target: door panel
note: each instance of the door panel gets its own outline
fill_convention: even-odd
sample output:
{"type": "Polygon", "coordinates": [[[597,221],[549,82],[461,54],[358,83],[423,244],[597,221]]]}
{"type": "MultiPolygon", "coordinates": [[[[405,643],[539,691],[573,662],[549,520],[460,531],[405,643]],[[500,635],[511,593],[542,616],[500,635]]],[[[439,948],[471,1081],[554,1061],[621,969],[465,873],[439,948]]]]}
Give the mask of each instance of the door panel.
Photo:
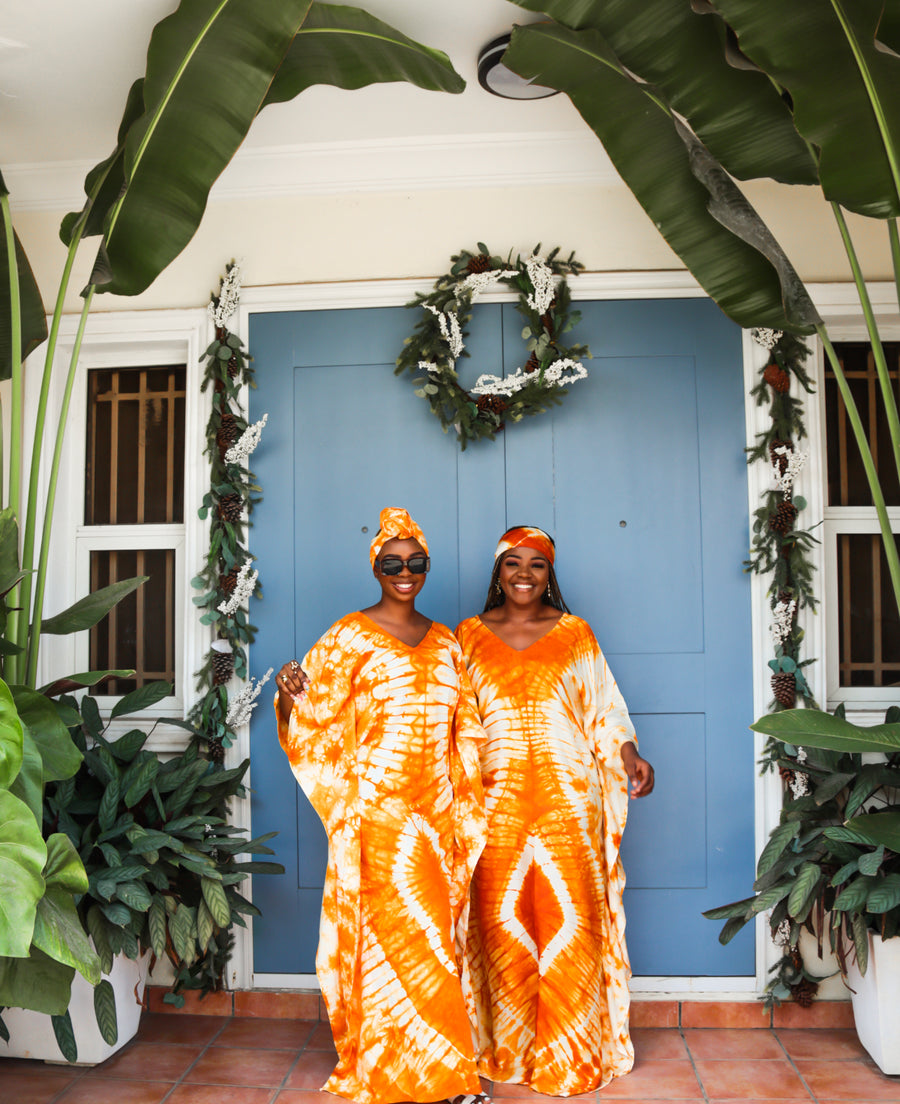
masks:
{"type": "MultiPolygon", "coordinates": [[[[270,413],[268,426],[253,460],[265,497],[255,512],[250,544],[259,559],[265,597],[250,610],[259,631],[251,662],[256,676],[305,650],[340,615],[375,601],[378,592],[368,567],[368,547],[381,505],[406,505],[428,536],[434,566],[419,604],[425,613],[451,626],[483,606],[496,539],[508,524],[539,524],[557,537],[560,586],[572,610],[590,621],[630,706],[642,750],[658,770],[656,794],[633,804],[624,844],[629,949],[635,974],[753,974],[752,932],[721,948],[717,926],[702,919],[701,910],[748,893],[753,877],[753,789],[749,585],[741,570],[748,538],[740,332],[708,301],[583,303],[577,337],[592,347],[588,379],[575,384],[562,406],[461,453],[404,379],[393,376],[393,361],[413,320],[404,308],[253,315],[249,338],[260,386],[251,396],[251,419],[270,413]]],[[[254,922],[256,972],[313,972],[325,834],[289,771],[264,704],[251,725],[254,833],[278,829],[274,847],[292,875],[254,880],[254,899],[264,914],[254,922]]],[[[474,312],[462,381],[469,385],[480,372],[513,372],[521,362],[521,318],[512,306],[481,305],[474,312]]]]}

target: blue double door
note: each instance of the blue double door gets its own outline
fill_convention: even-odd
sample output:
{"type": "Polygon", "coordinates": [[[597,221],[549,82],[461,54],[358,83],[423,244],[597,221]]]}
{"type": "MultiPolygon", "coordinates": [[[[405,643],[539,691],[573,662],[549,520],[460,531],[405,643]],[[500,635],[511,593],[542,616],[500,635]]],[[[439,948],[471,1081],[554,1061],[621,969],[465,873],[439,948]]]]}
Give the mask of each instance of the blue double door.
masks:
{"type": "MultiPolygon", "coordinates": [[[[415,319],[404,307],[252,315],[249,336],[259,388],[251,394],[251,421],[269,413],[268,425],[252,461],[264,495],[252,518],[251,547],[258,558],[264,597],[250,611],[258,632],[251,663],[255,676],[305,652],[336,618],[378,599],[367,553],[383,505],[405,505],[427,534],[433,567],[418,603],[425,614],[452,627],[483,607],[497,538],[510,524],[538,524],[556,538],[558,578],[568,606],[591,624],[633,715],[642,753],[656,768],[656,792],[632,804],[625,840],[627,939],[636,976],[753,975],[755,968],[751,930],[722,947],[703,910],[749,894],[754,876],[750,596],[742,565],[749,544],[740,332],[707,300],[584,302],[575,337],[591,346],[588,378],[573,385],[562,405],[461,452],[405,378],[393,375],[394,361],[415,319]]],[[[281,975],[313,973],[327,841],[277,742],[273,714],[267,704],[256,710],[250,732],[253,834],[277,830],[274,846],[287,874],[255,879],[254,971],[281,975]]],[[[481,372],[512,373],[522,362],[521,317],[506,304],[475,307],[462,379],[469,385],[481,372]]]]}

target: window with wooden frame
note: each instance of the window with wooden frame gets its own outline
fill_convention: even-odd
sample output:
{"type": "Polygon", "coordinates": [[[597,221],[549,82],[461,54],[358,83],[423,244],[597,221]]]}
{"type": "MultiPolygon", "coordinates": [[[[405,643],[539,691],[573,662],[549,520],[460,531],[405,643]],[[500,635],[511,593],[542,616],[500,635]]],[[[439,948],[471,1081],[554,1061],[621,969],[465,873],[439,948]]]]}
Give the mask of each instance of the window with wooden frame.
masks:
{"type": "MultiPolygon", "coordinates": [[[[882,538],[863,466],[834,375],[826,360],[823,387],[827,468],[824,535],[826,578],[830,581],[828,683],[830,699],[862,708],[877,708],[896,698],[896,688],[900,683],[900,621],[884,555],[882,538]]],[[[869,343],[862,341],[841,341],[834,344],[858,408],[877,470],[895,535],[900,533],[900,490],[877,372],[869,343]]],[[[885,342],[884,350],[894,392],[900,394],[900,342],[885,342]]]]}
{"type": "Polygon", "coordinates": [[[184,364],[93,369],[88,372],[84,507],[84,525],[79,534],[79,552],[89,557],[90,591],[139,575],[148,576],[147,582],[117,605],[111,614],[89,632],[90,669],[134,669],[133,678],[110,680],[95,691],[100,696],[119,696],[160,678],[173,684],[175,697],[182,695],[176,676],[180,646],[177,612],[182,604],[180,559],[184,540],[184,489],[186,370],[184,364]]]}

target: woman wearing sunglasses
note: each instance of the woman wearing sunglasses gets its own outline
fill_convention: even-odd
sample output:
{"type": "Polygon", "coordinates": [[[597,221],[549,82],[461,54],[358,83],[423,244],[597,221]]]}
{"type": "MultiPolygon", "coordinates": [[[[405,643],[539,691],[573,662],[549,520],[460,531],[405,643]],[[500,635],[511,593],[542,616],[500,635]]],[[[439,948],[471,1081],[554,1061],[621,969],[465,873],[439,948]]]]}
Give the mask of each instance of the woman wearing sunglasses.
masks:
{"type": "Polygon", "coordinates": [[[458,642],[446,627],[428,619],[414,608],[430,565],[426,538],[404,509],[388,508],[380,513],[381,528],[371,544],[370,562],[382,595],[374,605],[343,617],[317,642],[302,661],[289,660],[276,676],[278,733],[294,774],[328,831],[329,849],[317,958],[317,971],[339,1059],[324,1089],[364,1104],[452,1099],[467,1103],[484,1100],[473,1054],[472,1033],[463,988],[468,985],[465,957],[469,882],[486,834],[478,745],[484,738],[458,642]]]}
{"type": "Polygon", "coordinates": [[[623,872],[618,853],[627,812],[629,779],[632,798],[650,794],[654,783],[653,767],[638,755],[627,708],[588,624],[570,613],[560,593],[553,567],[555,552],[553,540],[539,528],[518,527],[505,532],[498,545],[484,612],[456,628],[487,735],[481,753],[489,836],[472,882],[468,954],[478,1016],[479,1072],[494,1081],[519,1083],[543,1094],[566,1096],[594,1091],[633,1068],[633,1051],[628,1028],[630,970],[624,937],[623,872]]]}

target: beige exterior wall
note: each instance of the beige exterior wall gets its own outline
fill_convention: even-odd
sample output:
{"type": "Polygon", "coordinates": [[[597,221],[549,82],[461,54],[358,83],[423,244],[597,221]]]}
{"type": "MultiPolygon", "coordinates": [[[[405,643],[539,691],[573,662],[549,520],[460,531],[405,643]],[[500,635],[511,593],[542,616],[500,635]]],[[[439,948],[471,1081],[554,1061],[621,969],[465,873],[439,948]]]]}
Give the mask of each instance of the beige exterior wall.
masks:
{"type": "MultiPolygon", "coordinates": [[[[403,193],[376,191],[330,195],[267,196],[258,200],[212,200],[195,239],[146,292],[137,298],[96,296],[94,311],[203,306],[231,257],[243,259],[246,286],[414,277],[430,279],[449,268],[449,255],[482,239],[495,251],[530,250],[538,243],[575,250],[589,272],[676,271],[684,268],[626,188],[615,183],[532,187],[432,189],[403,193]]],[[[744,187],[747,195],[767,221],[805,281],[821,283],[846,282],[850,272],[830,209],[817,190],[757,181],[744,187]]],[[[22,210],[13,217],[49,309],[52,305],[65,256],[57,231],[64,211],[22,210]]],[[[872,280],[892,279],[887,233],[883,222],[850,217],[850,225],[866,276],[872,280]]],[[[78,291],[87,281],[94,255],[91,242],[84,244],[65,309],[79,311],[78,291]]]]}

